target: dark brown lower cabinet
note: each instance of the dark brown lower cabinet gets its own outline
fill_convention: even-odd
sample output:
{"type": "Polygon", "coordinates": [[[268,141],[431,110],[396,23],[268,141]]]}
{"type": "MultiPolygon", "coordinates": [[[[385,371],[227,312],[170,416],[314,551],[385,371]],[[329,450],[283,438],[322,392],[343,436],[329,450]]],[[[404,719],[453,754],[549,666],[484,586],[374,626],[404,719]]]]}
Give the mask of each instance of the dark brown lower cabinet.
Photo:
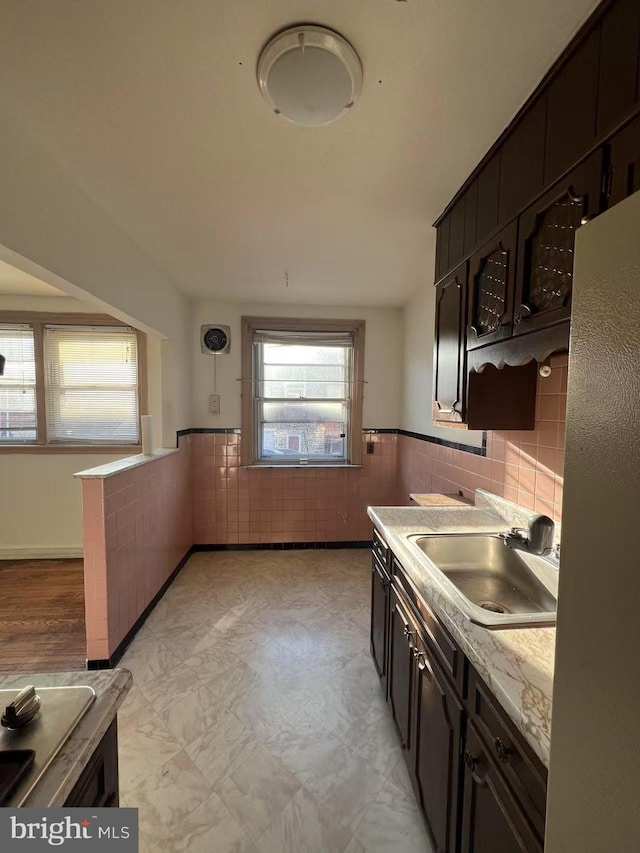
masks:
{"type": "Polygon", "coordinates": [[[378,559],[374,551],[372,557],[371,611],[371,628],[370,643],[372,656],[379,678],[386,683],[387,670],[388,620],[389,608],[388,604],[390,580],[387,572],[378,559]]]}
{"type": "Polygon", "coordinates": [[[411,706],[413,683],[414,662],[413,655],[415,634],[412,628],[407,609],[403,604],[393,584],[390,592],[388,692],[392,715],[398,729],[402,748],[408,752],[411,748],[411,725],[412,721],[411,706]]]}
{"type": "Polygon", "coordinates": [[[547,772],[441,622],[419,596],[398,560],[390,552],[385,573],[374,547],[372,595],[371,650],[379,675],[386,665],[386,682],[391,713],[395,722],[412,784],[436,853],[542,853],[543,845],[547,772]],[[380,650],[385,624],[383,607],[388,606],[386,659],[380,650]],[[446,661],[455,660],[455,665],[445,673],[446,661]]]}
{"type": "Polygon", "coordinates": [[[65,807],[119,807],[119,785],[118,762],[117,733],[117,721],[114,719],[89,761],[81,776],[71,792],[65,803],[65,807]]]}
{"type": "Polygon", "coordinates": [[[419,640],[416,648],[415,667],[415,694],[414,703],[415,733],[413,750],[416,793],[435,847],[435,853],[455,853],[457,846],[458,805],[460,784],[460,748],[464,711],[463,707],[430,653],[428,647],[419,640]]]}
{"type": "Polygon", "coordinates": [[[461,853],[542,853],[543,845],[534,833],[527,818],[491,759],[472,723],[467,728],[464,756],[464,801],[462,819],[462,836],[461,853]]]}

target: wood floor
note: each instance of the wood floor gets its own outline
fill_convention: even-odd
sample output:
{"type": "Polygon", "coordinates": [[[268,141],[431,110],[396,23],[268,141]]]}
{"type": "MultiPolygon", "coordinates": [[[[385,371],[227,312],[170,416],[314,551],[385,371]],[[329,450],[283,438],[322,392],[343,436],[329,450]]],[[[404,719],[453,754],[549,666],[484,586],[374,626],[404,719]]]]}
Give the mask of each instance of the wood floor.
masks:
{"type": "Polygon", "coordinates": [[[85,668],[86,648],[84,609],[83,559],[66,560],[0,561],[0,674],[23,672],[52,672],[81,670],[85,668]]]}

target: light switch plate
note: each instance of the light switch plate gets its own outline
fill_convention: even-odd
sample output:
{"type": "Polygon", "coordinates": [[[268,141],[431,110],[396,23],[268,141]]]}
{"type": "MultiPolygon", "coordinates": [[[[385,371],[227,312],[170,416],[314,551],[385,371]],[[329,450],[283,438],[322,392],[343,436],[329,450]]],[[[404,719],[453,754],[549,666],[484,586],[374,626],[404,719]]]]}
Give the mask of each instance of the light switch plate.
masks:
{"type": "Polygon", "coordinates": [[[210,413],[215,414],[220,414],[220,394],[212,394],[209,398],[209,409],[210,413]]]}

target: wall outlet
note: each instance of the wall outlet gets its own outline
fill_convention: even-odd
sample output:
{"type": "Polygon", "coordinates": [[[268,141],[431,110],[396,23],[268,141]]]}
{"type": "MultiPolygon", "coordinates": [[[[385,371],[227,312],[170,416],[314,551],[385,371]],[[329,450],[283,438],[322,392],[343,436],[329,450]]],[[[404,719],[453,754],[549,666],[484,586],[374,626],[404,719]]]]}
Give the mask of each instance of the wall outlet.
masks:
{"type": "Polygon", "coordinates": [[[215,414],[220,414],[220,394],[212,394],[209,398],[209,409],[210,413],[215,414]]]}
{"type": "Polygon", "coordinates": [[[369,454],[374,454],[374,451],[375,447],[374,442],[367,442],[366,445],[366,453],[369,454]]]}

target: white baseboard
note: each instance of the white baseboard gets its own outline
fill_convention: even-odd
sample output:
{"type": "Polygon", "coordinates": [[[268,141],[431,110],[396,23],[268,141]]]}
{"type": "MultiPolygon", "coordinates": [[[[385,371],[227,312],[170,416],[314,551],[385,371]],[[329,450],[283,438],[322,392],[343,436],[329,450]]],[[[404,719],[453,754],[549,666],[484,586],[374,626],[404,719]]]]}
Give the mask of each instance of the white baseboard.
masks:
{"type": "Polygon", "coordinates": [[[22,560],[45,559],[60,559],[83,558],[83,550],[82,546],[76,546],[74,547],[64,547],[26,548],[22,547],[14,548],[0,548],[0,560],[22,560]]]}

